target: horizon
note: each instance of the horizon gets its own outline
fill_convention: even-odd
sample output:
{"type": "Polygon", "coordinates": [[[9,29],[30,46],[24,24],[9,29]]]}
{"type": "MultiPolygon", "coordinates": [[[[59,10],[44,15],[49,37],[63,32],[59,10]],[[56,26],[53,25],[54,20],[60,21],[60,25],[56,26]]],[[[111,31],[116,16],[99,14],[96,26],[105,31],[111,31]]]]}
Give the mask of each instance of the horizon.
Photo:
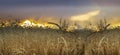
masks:
{"type": "Polygon", "coordinates": [[[30,19],[32,16],[32,19],[40,19],[41,21],[50,22],[58,22],[59,20],[59,18],[61,18],[65,19],[72,24],[75,23],[77,23],[82,26],[86,26],[86,24],[93,23],[95,25],[94,23],[96,23],[101,19],[106,19],[108,23],[112,24],[114,27],[114,25],[116,26],[120,26],[120,11],[119,11],[120,9],[119,4],[120,6],[119,2],[120,2],[119,0],[8,0],[10,1],[6,0],[0,0],[0,17],[2,17],[8,19],[13,19],[11,18],[18,19],[27,19],[25,18],[30,19]]]}

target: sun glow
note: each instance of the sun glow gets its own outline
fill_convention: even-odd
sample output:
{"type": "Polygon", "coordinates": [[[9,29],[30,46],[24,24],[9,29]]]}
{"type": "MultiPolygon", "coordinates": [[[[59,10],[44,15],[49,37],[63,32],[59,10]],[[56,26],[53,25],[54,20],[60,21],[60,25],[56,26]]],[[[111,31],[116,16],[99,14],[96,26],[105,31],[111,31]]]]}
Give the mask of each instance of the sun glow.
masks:
{"type": "Polygon", "coordinates": [[[113,28],[120,27],[120,23],[114,23],[116,24],[111,24],[110,28],[113,28]]]}
{"type": "Polygon", "coordinates": [[[59,28],[54,25],[50,24],[49,24],[46,22],[42,23],[38,22],[37,21],[33,22],[30,20],[27,20],[23,21],[21,24],[20,22],[20,26],[25,28],[28,27],[37,27],[40,28],[38,27],[44,28],[48,28],[57,29],[59,28]]]}
{"type": "Polygon", "coordinates": [[[23,23],[22,22],[20,26],[25,27],[44,27],[44,25],[39,23],[35,23],[29,20],[25,20],[23,23]]]}
{"type": "Polygon", "coordinates": [[[25,27],[23,28],[28,27],[45,27],[42,21],[41,22],[35,19],[35,17],[30,17],[24,20],[21,20],[20,26],[25,27]]]}

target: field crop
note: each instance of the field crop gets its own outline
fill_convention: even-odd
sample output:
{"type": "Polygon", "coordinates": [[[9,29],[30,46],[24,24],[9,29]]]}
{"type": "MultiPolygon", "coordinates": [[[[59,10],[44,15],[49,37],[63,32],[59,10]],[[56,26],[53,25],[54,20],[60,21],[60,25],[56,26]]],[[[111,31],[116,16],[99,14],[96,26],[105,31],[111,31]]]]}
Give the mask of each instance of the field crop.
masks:
{"type": "Polygon", "coordinates": [[[34,28],[18,28],[10,27],[6,27],[4,28],[0,28],[0,55],[120,55],[120,29],[104,30],[106,31],[98,32],[93,32],[89,30],[80,30],[72,32],[68,32],[59,30],[48,29],[34,28]]]}

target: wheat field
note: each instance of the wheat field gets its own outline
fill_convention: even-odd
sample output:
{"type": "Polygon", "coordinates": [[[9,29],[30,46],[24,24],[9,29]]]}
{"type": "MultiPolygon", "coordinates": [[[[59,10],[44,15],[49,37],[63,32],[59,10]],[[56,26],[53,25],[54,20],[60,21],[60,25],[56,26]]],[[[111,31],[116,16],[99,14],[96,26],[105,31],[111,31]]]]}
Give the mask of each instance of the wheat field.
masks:
{"type": "Polygon", "coordinates": [[[35,28],[17,28],[11,27],[8,27],[4,28],[0,28],[0,55],[120,55],[120,29],[116,29],[108,30],[100,32],[93,32],[89,30],[82,30],[71,32],[62,31],[58,30],[47,29],[35,28]]]}

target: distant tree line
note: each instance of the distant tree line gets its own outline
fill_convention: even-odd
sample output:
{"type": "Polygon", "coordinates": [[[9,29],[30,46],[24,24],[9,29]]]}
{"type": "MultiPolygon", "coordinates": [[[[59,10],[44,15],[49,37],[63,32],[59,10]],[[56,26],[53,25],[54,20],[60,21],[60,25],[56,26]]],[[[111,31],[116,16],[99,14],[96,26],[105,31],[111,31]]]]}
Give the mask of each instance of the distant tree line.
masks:
{"type": "MultiPolygon", "coordinates": [[[[21,22],[21,19],[13,19],[1,18],[0,16],[0,27],[20,27],[19,23],[21,22]]],[[[60,18],[58,22],[59,23],[52,22],[48,22],[46,23],[51,24],[57,26],[59,29],[60,30],[64,31],[68,31],[68,29],[70,26],[70,21],[69,23],[66,19],[60,18]]],[[[96,23],[95,27],[96,25],[97,31],[102,31],[107,30],[110,26],[112,24],[108,23],[106,19],[101,19],[96,23]]],[[[74,26],[78,27],[79,25],[78,26],[75,22],[74,26]]],[[[92,28],[92,26],[91,22],[89,26],[91,26],[92,28]]],[[[79,23],[78,22],[78,24],[79,24],[79,23]]],[[[86,26],[86,28],[87,28],[87,27],[86,26]]],[[[89,28],[88,27],[88,29],[89,29],[89,28]]],[[[93,29],[94,29],[94,28],[93,27],[93,29]]]]}

